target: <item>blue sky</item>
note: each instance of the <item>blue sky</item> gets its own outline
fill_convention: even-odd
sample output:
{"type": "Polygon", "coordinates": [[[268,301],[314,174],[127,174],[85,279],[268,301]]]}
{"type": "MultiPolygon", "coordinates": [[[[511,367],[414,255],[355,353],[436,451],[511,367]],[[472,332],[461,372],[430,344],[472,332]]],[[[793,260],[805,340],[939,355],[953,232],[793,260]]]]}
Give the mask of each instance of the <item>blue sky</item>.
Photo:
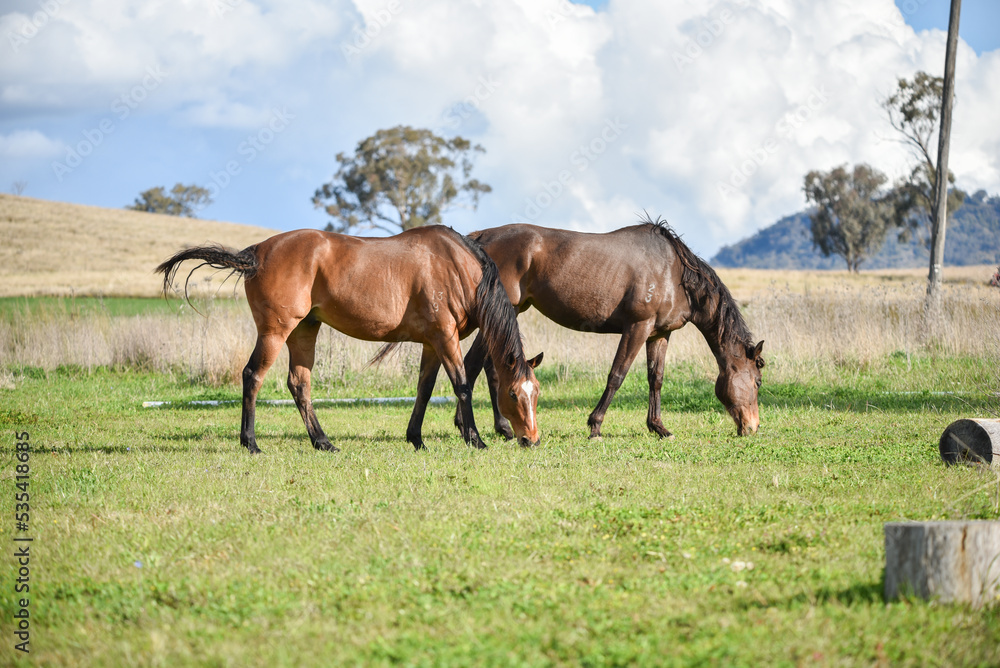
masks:
{"type": "MultiPolygon", "coordinates": [[[[311,194],[336,170],[334,156],[379,129],[404,123],[468,137],[487,148],[474,173],[495,188],[476,211],[450,211],[444,221],[463,231],[518,221],[597,232],[630,224],[639,210],[665,216],[706,257],[805,205],[800,188],[806,170],[867,161],[897,178],[912,159],[894,139],[877,103],[902,75],[941,70],[949,2],[938,0],[775,1],[771,0],[634,0],[569,4],[563,0],[498,0],[482,6],[453,0],[301,0],[290,4],[267,0],[207,0],[184,3],[14,0],[0,9],[0,188],[9,192],[17,181],[31,197],[115,207],[127,205],[142,189],[181,182],[208,186],[216,197],[200,216],[283,229],[324,226],[327,218],[310,203],[311,194]]],[[[1000,2],[964,0],[952,164],[962,188],[1000,192],[1000,49],[1000,2]]]]}

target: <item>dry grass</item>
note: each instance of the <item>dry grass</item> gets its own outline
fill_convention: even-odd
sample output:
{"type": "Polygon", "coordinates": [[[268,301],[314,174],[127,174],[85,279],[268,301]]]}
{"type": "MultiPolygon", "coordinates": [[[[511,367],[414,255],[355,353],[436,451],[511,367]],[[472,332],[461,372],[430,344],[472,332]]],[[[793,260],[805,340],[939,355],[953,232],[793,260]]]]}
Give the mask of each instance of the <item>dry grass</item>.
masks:
{"type": "MultiPolygon", "coordinates": [[[[730,268],[717,269],[718,273],[737,299],[745,302],[760,296],[780,292],[803,294],[836,286],[844,289],[885,288],[890,287],[923,290],[926,285],[928,269],[924,268],[867,270],[854,274],[847,271],[734,269],[730,268]]],[[[991,265],[974,265],[962,267],[944,267],[944,285],[962,287],[987,286],[990,277],[997,269],[991,265]]]]}
{"type": "MultiPolygon", "coordinates": [[[[844,365],[862,368],[886,356],[935,354],[976,357],[996,366],[1000,361],[1000,291],[995,289],[946,287],[945,319],[932,331],[923,324],[923,291],[916,287],[857,288],[837,284],[805,294],[779,290],[751,301],[743,308],[755,337],[764,340],[771,381],[795,381],[828,377],[844,365]]],[[[62,365],[126,367],[175,373],[212,385],[236,383],[252,349],[256,335],[246,302],[219,298],[200,315],[179,304],[177,315],[114,316],[97,312],[69,318],[66,314],[19,315],[0,320],[0,368],[24,365],[49,369],[62,365]]],[[[407,345],[376,369],[366,367],[380,344],[354,340],[329,328],[323,328],[318,343],[314,379],[321,384],[343,385],[360,379],[367,388],[409,386],[417,375],[419,346],[407,345]]],[[[561,328],[532,310],[519,317],[528,355],[545,351],[546,365],[555,368],[560,379],[581,373],[602,376],[607,373],[618,342],[618,336],[576,332],[561,328]]],[[[703,336],[691,325],[672,335],[667,363],[692,365],[703,377],[712,378],[718,371],[703,336]]],[[[283,356],[276,364],[269,381],[283,387],[287,358],[283,356]]],[[[644,374],[644,357],[641,353],[633,366],[633,373],[644,374]]]]}
{"type": "MultiPolygon", "coordinates": [[[[930,352],[1000,361],[1000,291],[985,285],[994,267],[948,267],[945,271],[945,318],[931,330],[924,324],[922,308],[926,270],[881,270],[860,273],[723,269],[718,273],[740,301],[753,333],[764,342],[773,380],[794,380],[845,365],[863,365],[886,355],[930,352]]],[[[241,248],[273,233],[261,228],[43,201],[0,194],[0,231],[9,243],[0,247],[0,295],[80,294],[156,295],[161,285],[151,268],[179,247],[213,240],[241,248]]],[[[60,365],[117,366],[176,372],[213,385],[236,382],[253,346],[255,332],[245,302],[217,298],[203,318],[178,302],[178,314],[117,317],[100,312],[72,318],[55,313],[0,319],[0,366],[25,365],[50,369],[60,365]]],[[[574,373],[606,374],[618,342],[618,336],[573,332],[554,325],[532,310],[519,318],[529,355],[545,351],[548,365],[554,365],[560,375],[574,373]]],[[[377,370],[365,370],[379,344],[355,341],[324,327],[319,340],[314,378],[320,382],[343,382],[364,373],[367,385],[415,378],[419,354],[417,346],[407,346],[377,370]]],[[[672,335],[668,362],[690,364],[710,378],[717,371],[702,335],[690,325],[672,335]]],[[[202,270],[192,283],[214,289],[210,271],[202,270]]],[[[286,360],[280,359],[272,377],[282,384],[286,360]]],[[[644,358],[640,353],[632,372],[643,373],[644,358]]]]}
{"type": "Polygon", "coordinates": [[[156,296],[162,283],[153,272],[155,266],[182,247],[212,241],[241,248],[273,235],[275,231],[258,227],[48,201],[5,194],[0,196],[0,296],[55,295],[156,296]]]}

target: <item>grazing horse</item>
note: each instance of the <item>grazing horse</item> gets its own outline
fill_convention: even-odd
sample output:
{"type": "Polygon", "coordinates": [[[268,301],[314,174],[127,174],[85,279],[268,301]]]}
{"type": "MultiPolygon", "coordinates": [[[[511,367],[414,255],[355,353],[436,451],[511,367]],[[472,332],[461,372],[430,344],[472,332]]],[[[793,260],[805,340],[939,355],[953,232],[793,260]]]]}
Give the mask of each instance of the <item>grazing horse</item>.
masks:
{"type": "MultiPolygon", "coordinates": [[[[514,306],[521,312],[533,306],[555,323],[579,331],[622,334],[604,392],[588,420],[592,438],[600,436],[605,413],[642,345],[646,347],[649,396],[647,427],[662,438],[672,436],[661,421],[660,394],[669,334],[690,321],[703,333],[720,369],[714,391],[735,422],[738,434],[755,433],[759,425],[758,394],[765,360],[761,356],[763,341],[755,343],[732,295],[709,265],[694,254],[662,220],[652,221],[647,217],[642,223],[602,235],[545,228],[527,224],[512,224],[472,233],[499,267],[500,277],[514,306]]],[[[472,386],[485,363],[483,343],[477,338],[466,358],[466,374],[472,386]]],[[[496,431],[511,439],[510,427],[494,409],[496,431]]],[[[494,384],[495,372],[485,364],[494,407],[499,395],[494,384]]],[[[456,415],[456,424],[461,426],[461,416],[456,415]]]]}
{"type": "Polygon", "coordinates": [[[415,404],[405,437],[417,450],[424,448],[421,429],[426,407],[442,363],[457,395],[465,442],[484,448],[473,419],[470,388],[464,370],[460,341],[477,328],[503,389],[498,410],[509,420],[521,445],[530,446],[540,442],[535,414],[540,387],[533,371],[543,356],[525,360],[514,310],[498,278],[496,266],[477,243],[444,226],[416,228],[390,238],[360,238],[313,230],[301,230],[279,234],[239,252],[214,245],[185,249],[156,267],[164,276],[164,290],[169,289],[180,262],[199,259],[203,264],[240,273],[259,336],[244,373],[240,443],[252,453],[259,452],[255,437],[255,401],[265,375],[286,342],[289,350],[288,386],[315,449],[337,451],[320,426],[309,396],[317,335],[322,322],[357,339],[389,342],[375,358],[380,359],[402,340],[423,343],[415,404]]]}

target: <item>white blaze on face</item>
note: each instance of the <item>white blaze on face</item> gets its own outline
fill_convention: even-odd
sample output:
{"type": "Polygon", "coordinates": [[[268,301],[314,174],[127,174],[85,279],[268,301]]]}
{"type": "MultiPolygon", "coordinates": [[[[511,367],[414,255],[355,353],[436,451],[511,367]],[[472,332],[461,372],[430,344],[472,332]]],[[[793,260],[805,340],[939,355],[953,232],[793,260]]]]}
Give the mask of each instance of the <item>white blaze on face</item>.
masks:
{"type": "Polygon", "coordinates": [[[531,400],[534,387],[530,381],[526,381],[520,386],[526,395],[528,400],[528,429],[534,429],[534,420],[533,409],[531,400]]]}

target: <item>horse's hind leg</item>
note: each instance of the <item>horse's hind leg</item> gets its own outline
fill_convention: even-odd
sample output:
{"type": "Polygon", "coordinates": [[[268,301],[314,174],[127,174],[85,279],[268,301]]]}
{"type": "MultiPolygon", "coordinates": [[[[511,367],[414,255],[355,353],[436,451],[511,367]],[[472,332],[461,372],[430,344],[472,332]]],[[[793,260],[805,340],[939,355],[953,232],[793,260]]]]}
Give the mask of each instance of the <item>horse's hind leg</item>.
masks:
{"type": "Polygon", "coordinates": [[[284,336],[277,334],[259,334],[255,347],[248,362],[243,371],[243,390],[242,413],[240,439],[241,443],[252,455],[260,452],[255,439],[255,410],[256,398],[268,369],[272,366],[279,353],[284,342],[284,336]]]}
{"type": "Polygon", "coordinates": [[[416,399],[407,429],[406,436],[407,441],[413,445],[416,450],[426,449],[422,440],[422,425],[427,405],[432,393],[441,364],[440,359],[432,347],[425,343],[421,356],[416,399]]]}
{"type": "Polygon", "coordinates": [[[337,453],[338,449],[329,440],[321,428],[311,400],[311,372],[315,359],[315,345],[321,323],[312,316],[308,316],[292,331],[287,340],[289,352],[289,370],[287,384],[302,418],[314,449],[337,453]]]}
{"type": "Polygon", "coordinates": [[[590,438],[596,438],[601,436],[601,427],[607,410],[616,392],[623,382],[633,361],[642,345],[648,338],[651,332],[652,324],[648,322],[633,323],[633,324],[623,332],[608,378],[606,388],[600,400],[588,419],[588,424],[591,429],[590,438]]]}
{"type": "Polygon", "coordinates": [[[646,342],[647,366],[647,374],[649,386],[649,403],[647,417],[647,426],[650,431],[657,434],[662,438],[673,438],[672,434],[663,426],[661,419],[661,391],[663,379],[666,350],[668,346],[669,331],[664,338],[652,339],[646,342]]]}

